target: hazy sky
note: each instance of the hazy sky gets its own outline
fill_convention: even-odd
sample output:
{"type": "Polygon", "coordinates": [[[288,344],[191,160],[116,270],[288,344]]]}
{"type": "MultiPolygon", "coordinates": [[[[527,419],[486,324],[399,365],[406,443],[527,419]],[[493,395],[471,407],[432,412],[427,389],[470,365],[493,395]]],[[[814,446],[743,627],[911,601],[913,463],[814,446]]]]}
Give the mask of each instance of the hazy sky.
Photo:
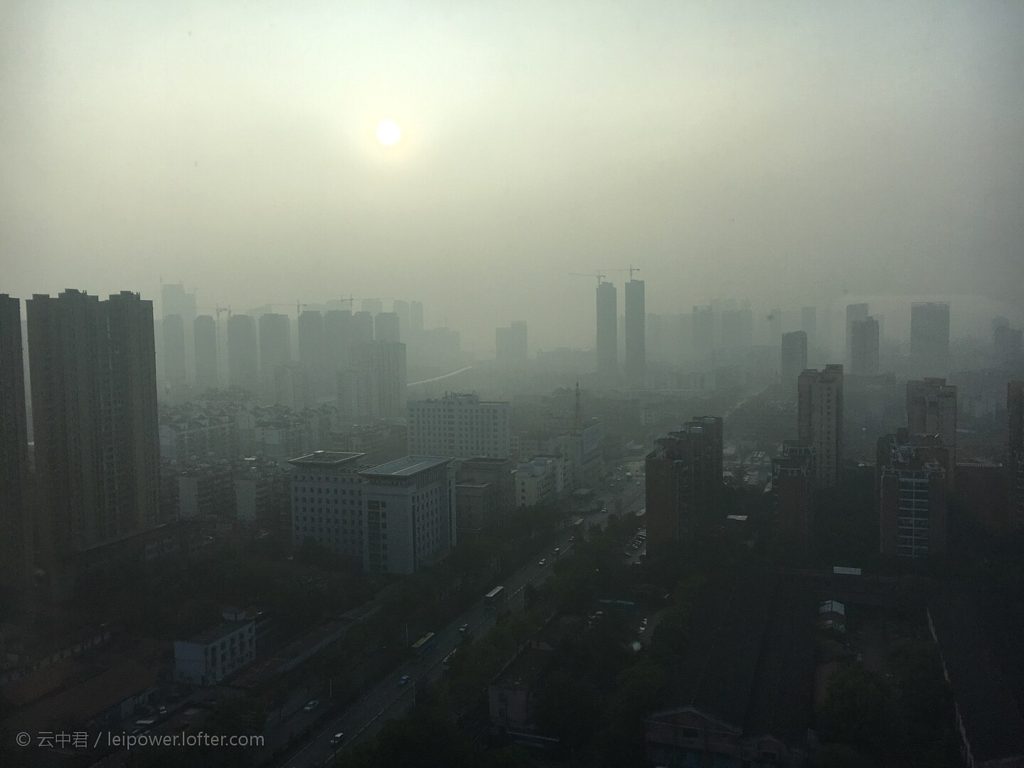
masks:
{"type": "Polygon", "coordinates": [[[771,306],[857,293],[976,294],[1022,305],[1024,261],[1024,2],[553,2],[141,2],[0,2],[0,290],[23,296],[75,286],[103,294],[125,288],[156,296],[159,277],[200,289],[200,304],[228,303],[237,308],[348,296],[421,298],[431,325],[446,317],[472,344],[493,346],[493,326],[524,317],[531,322],[532,345],[592,344],[593,282],[567,273],[641,266],[651,311],[670,312],[723,296],[771,306]],[[399,122],[405,139],[390,150],[375,142],[374,127],[385,116],[399,122]]]}

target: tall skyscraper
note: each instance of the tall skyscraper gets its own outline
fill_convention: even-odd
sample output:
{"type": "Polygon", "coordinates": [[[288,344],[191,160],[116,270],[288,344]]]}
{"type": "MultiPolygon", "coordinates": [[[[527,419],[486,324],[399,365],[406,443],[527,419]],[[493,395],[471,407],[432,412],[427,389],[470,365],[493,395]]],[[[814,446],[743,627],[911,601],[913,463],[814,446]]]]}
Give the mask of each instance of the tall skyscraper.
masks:
{"type": "Polygon", "coordinates": [[[214,317],[207,315],[201,315],[196,318],[194,325],[195,375],[197,387],[201,389],[216,388],[218,384],[217,328],[214,317]]]}
{"type": "Polygon", "coordinates": [[[410,333],[411,323],[411,311],[409,302],[402,300],[393,300],[392,311],[399,317],[399,328],[401,336],[397,340],[407,344],[410,333]]]}
{"type": "Polygon", "coordinates": [[[26,486],[29,474],[27,426],[20,300],[0,293],[0,585],[12,595],[27,595],[31,563],[32,541],[26,497],[26,486]]]}
{"type": "Polygon", "coordinates": [[[670,557],[676,550],[676,545],[702,530],[709,530],[718,522],[721,514],[720,497],[722,482],[722,420],[718,417],[701,417],[686,424],[683,428],[657,440],[656,448],[645,458],[645,497],[648,538],[648,552],[655,557],[670,557]]]}
{"type": "Polygon", "coordinates": [[[854,320],[850,327],[851,363],[851,373],[858,375],[877,375],[879,371],[880,326],[877,319],[870,316],[862,320],[854,320]]]}
{"type": "Polygon", "coordinates": [[[947,501],[951,471],[949,450],[938,435],[911,434],[904,428],[879,439],[877,463],[879,497],[880,551],[884,554],[910,558],[920,558],[943,553],[946,549],[947,501]]]}
{"type": "Polygon", "coordinates": [[[852,367],[852,328],[854,323],[867,319],[869,315],[869,305],[866,303],[858,303],[846,305],[845,340],[845,358],[846,365],[852,367]]]}
{"type": "Polygon", "coordinates": [[[329,310],[324,317],[324,331],[325,365],[329,377],[333,380],[334,375],[349,363],[351,355],[353,329],[352,325],[353,317],[350,310],[329,310]]]}
{"type": "Polygon", "coordinates": [[[374,340],[389,343],[400,343],[400,319],[396,312],[379,312],[374,319],[374,340]]]}
{"type": "Polygon", "coordinates": [[[811,447],[815,488],[825,488],[835,486],[840,478],[843,453],[843,366],[832,364],[821,371],[807,370],[801,373],[798,380],[798,442],[811,447]]]}
{"type": "Polygon", "coordinates": [[[506,365],[513,365],[525,363],[527,359],[527,323],[519,320],[506,327],[500,327],[496,329],[496,362],[506,365]]]}
{"type": "Polygon", "coordinates": [[[237,314],[229,317],[227,331],[229,377],[229,385],[256,392],[258,388],[258,346],[255,320],[250,315],[237,314]]]}
{"type": "Polygon", "coordinates": [[[275,313],[268,313],[260,316],[258,323],[259,333],[260,367],[265,386],[274,379],[276,368],[291,364],[291,342],[290,319],[287,315],[275,313]]]}
{"type": "Polygon", "coordinates": [[[646,338],[645,283],[641,280],[631,279],[625,285],[625,356],[626,376],[636,386],[643,386],[646,375],[646,338]]]}
{"type": "Polygon", "coordinates": [[[816,307],[812,306],[805,306],[801,308],[801,323],[800,327],[807,335],[808,343],[811,348],[817,343],[817,318],[816,307]]]}
{"type": "Polygon", "coordinates": [[[911,306],[911,363],[916,375],[930,377],[945,376],[949,373],[950,304],[942,302],[917,302],[911,306]]]}
{"type": "MultiPolygon", "coordinates": [[[[181,318],[183,356],[182,362],[185,367],[185,377],[182,381],[190,381],[192,377],[192,371],[188,367],[192,360],[194,352],[193,343],[193,331],[197,308],[196,296],[194,292],[187,292],[182,283],[161,285],[161,317],[165,320],[169,317],[175,315],[181,318]]],[[[166,364],[164,368],[166,377],[166,364]]]]}
{"type": "Polygon", "coordinates": [[[618,372],[617,305],[616,290],[613,284],[605,282],[599,282],[596,295],[596,312],[597,322],[596,345],[597,367],[598,373],[607,378],[615,378],[618,372]]]}
{"type": "Polygon", "coordinates": [[[945,378],[926,378],[907,382],[906,397],[907,422],[910,435],[938,435],[949,452],[949,462],[948,475],[951,487],[955,484],[957,454],[957,386],[946,384],[945,378]]]}
{"type": "Polygon", "coordinates": [[[373,315],[365,310],[354,313],[351,324],[351,339],[353,345],[363,344],[372,342],[374,338],[373,315]]]}
{"type": "Polygon", "coordinates": [[[163,317],[162,324],[164,384],[169,387],[176,388],[183,386],[186,381],[186,352],[184,319],[179,315],[174,314],[163,317]]]}
{"type": "Polygon", "coordinates": [[[800,373],[807,368],[808,352],[807,334],[802,330],[783,334],[781,342],[780,377],[783,392],[787,398],[795,398],[797,391],[797,383],[800,373]]]}
{"type": "Polygon", "coordinates": [[[1018,530],[1024,529],[1024,381],[1013,381],[1008,383],[1007,392],[1008,434],[1008,456],[1007,465],[1009,473],[1010,505],[1010,518],[1011,526],[1018,530]]]}
{"type": "Polygon", "coordinates": [[[36,469],[44,495],[44,513],[39,523],[42,556],[56,590],[64,593],[73,577],[74,557],[83,552],[148,528],[157,522],[159,507],[159,454],[153,314],[152,303],[126,291],[104,301],[75,290],[64,291],[57,299],[37,294],[27,303],[36,469]]]}

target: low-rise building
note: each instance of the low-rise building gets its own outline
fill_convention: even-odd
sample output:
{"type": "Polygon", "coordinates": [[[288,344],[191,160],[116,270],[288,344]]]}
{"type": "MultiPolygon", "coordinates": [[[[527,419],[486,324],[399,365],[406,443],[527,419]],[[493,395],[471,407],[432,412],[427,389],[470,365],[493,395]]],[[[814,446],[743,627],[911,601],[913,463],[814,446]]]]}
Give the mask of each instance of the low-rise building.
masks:
{"type": "Polygon", "coordinates": [[[557,500],[562,480],[562,470],[560,456],[536,456],[526,462],[522,462],[517,465],[515,475],[515,495],[517,507],[529,507],[551,502],[557,500]]]}
{"type": "Polygon", "coordinates": [[[204,686],[216,685],[256,659],[255,620],[228,620],[185,641],[174,641],[175,661],[175,679],[181,682],[204,686]]]}

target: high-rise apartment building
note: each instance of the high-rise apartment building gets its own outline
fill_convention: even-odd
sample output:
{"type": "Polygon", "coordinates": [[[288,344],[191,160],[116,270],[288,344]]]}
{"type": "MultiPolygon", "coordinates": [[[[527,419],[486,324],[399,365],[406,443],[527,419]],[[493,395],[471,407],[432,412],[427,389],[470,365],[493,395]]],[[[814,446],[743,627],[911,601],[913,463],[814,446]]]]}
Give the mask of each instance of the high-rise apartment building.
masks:
{"type": "Polygon", "coordinates": [[[195,378],[197,387],[201,389],[216,388],[218,383],[217,327],[214,317],[207,315],[200,315],[194,321],[195,378]]]}
{"type": "Polygon", "coordinates": [[[187,375],[186,363],[185,327],[183,318],[178,314],[164,316],[162,323],[162,350],[164,382],[168,387],[177,388],[185,384],[187,375]]]}
{"type": "Polygon", "coordinates": [[[527,330],[527,323],[523,321],[511,322],[509,327],[500,327],[496,329],[496,361],[502,364],[518,364],[525,363],[528,357],[527,330]]]}
{"type": "Polygon", "coordinates": [[[259,331],[260,366],[263,377],[272,377],[275,369],[279,366],[286,366],[292,361],[291,348],[291,340],[290,319],[287,315],[276,313],[267,313],[260,316],[258,323],[259,331]]]}
{"type": "Polygon", "coordinates": [[[511,452],[511,433],[510,428],[511,406],[509,402],[481,401],[477,395],[449,393],[442,398],[408,402],[408,428],[409,452],[413,454],[461,458],[482,457],[501,459],[508,458],[511,452]]]}
{"type": "Polygon", "coordinates": [[[152,303],[126,291],[102,301],[77,290],[67,290],[55,298],[38,294],[28,301],[28,323],[36,471],[43,491],[44,513],[39,522],[40,548],[55,590],[63,593],[73,576],[74,555],[146,529],[157,522],[159,509],[159,455],[153,311],[152,303]]]}
{"type": "Polygon", "coordinates": [[[949,463],[948,474],[950,485],[954,486],[957,455],[957,386],[947,384],[945,378],[926,378],[922,380],[908,381],[906,391],[906,403],[908,431],[912,435],[938,435],[949,452],[949,463]]]}
{"type": "Polygon", "coordinates": [[[910,332],[911,362],[915,375],[929,377],[946,376],[949,371],[950,317],[950,304],[943,302],[917,302],[911,306],[911,327],[910,332]]]}
{"type": "Polygon", "coordinates": [[[596,295],[596,342],[597,372],[606,378],[615,378],[618,373],[618,329],[616,288],[613,284],[605,282],[599,282],[596,295]]]}
{"type": "Polygon", "coordinates": [[[804,331],[807,335],[809,347],[817,344],[817,316],[816,307],[812,306],[805,306],[801,308],[801,318],[800,329],[804,331]]]}
{"type": "Polygon", "coordinates": [[[278,382],[287,381],[286,389],[295,390],[294,382],[299,379],[310,397],[313,401],[322,394],[333,391],[333,376],[327,367],[327,347],[324,316],[320,311],[305,310],[299,314],[298,325],[299,370],[286,374],[278,374],[278,382]]]}
{"type": "Polygon", "coordinates": [[[21,315],[19,299],[0,293],[0,585],[14,595],[26,595],[31,570],[32,538],[26,496],[29,473],[28,446],[21,315]]]}
{"type": "Polygon", "coordinates": [[[1009,514],[1011,526],[1017,530],[1024,529],[1024,381],[1013,381],[1008,383],[1007,392],[1008,436],[1008,449],[1007,466],[1009,474],[1010,505],[1009,514]]]}
{"type": "Polygon", "coordinates": [[[400,323],[399,316],[393,312],[379,312],[374,318],[374,340],[387,343],[400,343],[400,323]]]}
{"type": "Polygon", "coordinates": [[[353,314],[351,325],[351,342],[353,346],[372,342],[374,338],[373,316],[370,312],[364,311],[360,311],[353,314]]]}
{"type": "Polygon", "coordinates": [[[237,314],[229,317],[227,327],[227,342],[229,377],[229,385],[255,392],[258,388],[258,347],[256,325],[253,316],[237,314]]]}
{"type": "Polygon", "coordinates": [[[850,328],[851,373],[855,375],[872,376],[879,374],[880,325],[876,318],[870,316],[862,320],[853,321],[850,328]]]}
{"type": "Polygon", "coordinates": [[[852,367],[852,329],[855,322],[866,320],[869,315],[869,305],[866,303],[847,304],[846,309],[845,334],[845,358],[846,365],[852,367]]]}
{"type": "Polygon", "coordinates": [[[338,375],[338,404],[343,414],[352,421],[364,423],[383,418],[397,418],[405,415],[407,375],[406,358],[406,346],[400,343],[370,342],[356,345],[353,349],[351,362],[338,375]]]}
{"type": "Polygon", "coordinates": [[[646,375],[646,336],[645,283],[641,280],[631,279],[625,285],[624,299],[625,307],[625,371],[627,379],[635,386],[643,386],[646,375]]]}
{"type": "Polygon", "coordinates": [[[293,468],[291,478],[292,541],[296,547],[309,540],[364,567],[365,516],[362,479],[358,473],[364,453],[318,451],[289,461],[293,468]]]}
{"type": "Polygon", "coordinates": [[[808,367],[808,349],[807,334],[802,330],[783,334],[781,341],[780,378],[783,392],[787,398],[796,398],[797,383],[800,373],[808,367]]]}
{"type": "Polygon", "coordinates": [[[947,507],[951,462],[949,450],[937,434],[911,434],[904,428],[879,439],[877,463],[879,499],[880,551],[884,554],[910,558],[919,558],[945,553],[947,545],[947,507]]]}
{"type": "Polygon", "coordinates": [[[676,544],[717,523],[721,512],[722,464],[722,420],[718,417],[701,417],[688,423],[680,430],[658,439],[656,447],[645,459],[647,541],[648,551],[654,557],[672,556],[676,544]]]}
{"type": "Polygon", "coordinates": [[[833,364],[820,371],[810,369],[801,373],[798,379],[798,441],[810,447],[813,453],[813,471],[815,488],[825,488],[835,486],[840,478],[843,454],[843,366],[833,364]]]}
{"type": "Polygon", "coordinates": [[[394,300],[392,304],[392,311],[398,316],[399,322],[400,338],[396,340],[407,344],[410,336],[411,320],[411,311],[409,302],[402,300],[394,300]]]}
{"type": "MultiPolygon", "coordinates": [[[[352,350],[353,318],[351,310],[329,310],[324,317],[324,338],[325,368],[332,381],[337,372],[349,364],[352,350]]],[[[331,384],[331,390],[335,388],[336,384],[331,384]]]]}

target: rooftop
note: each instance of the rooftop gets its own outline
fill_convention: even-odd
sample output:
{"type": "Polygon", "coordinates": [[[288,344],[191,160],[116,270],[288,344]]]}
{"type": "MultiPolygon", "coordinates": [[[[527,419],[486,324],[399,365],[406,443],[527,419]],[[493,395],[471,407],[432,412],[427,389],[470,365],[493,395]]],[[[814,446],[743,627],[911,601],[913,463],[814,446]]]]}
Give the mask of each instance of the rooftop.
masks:
{"type": "Polygon", "coordinates": [[[307,455],[290,460],[289,463],[298,466],[306,466],[337,467],[356,460],[366,454],[355,452],[327,451],[319,450],[307,455]]]}
{"type": "Polygon", "coordinates": [[[253,623],[252,620],[239,620],[237,621],[227,621],[215,626],[209,628],[191,637],[187,642],[202,645],[207,645],[214,642],[235,632],[245,626],[253,623]]]}
{"type": "Polygon", "coordinates": [[[406,456],[360,471],[362,475],[372,477],[410,477],[434,468],[445,465],[451,461],[447,458],[420,456],[406,456]]]}

